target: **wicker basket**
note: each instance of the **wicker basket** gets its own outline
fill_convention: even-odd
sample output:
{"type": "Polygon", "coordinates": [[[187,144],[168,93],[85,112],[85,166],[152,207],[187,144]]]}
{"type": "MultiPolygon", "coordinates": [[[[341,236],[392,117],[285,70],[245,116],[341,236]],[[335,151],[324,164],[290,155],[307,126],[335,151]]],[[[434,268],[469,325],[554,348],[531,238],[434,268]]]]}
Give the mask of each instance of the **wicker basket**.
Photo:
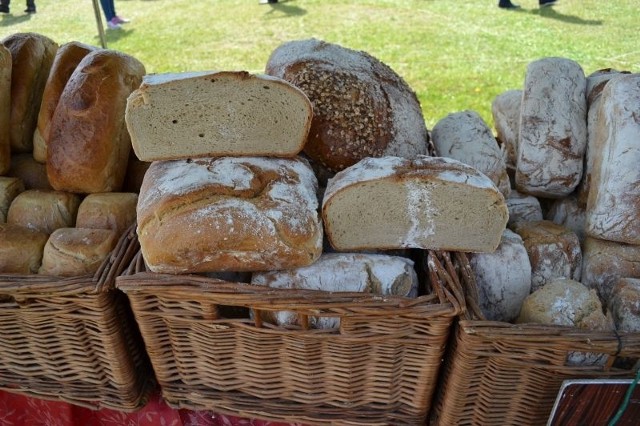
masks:
{"type": "MultiPolygon", "coordinates": [[[[273,289],[241,283],[230,283],[194,275],[178,276],[145,272],[143,257],[138,256],[128,275],[124,274],[117,279],[117,286],[128,295],[165,399],[174,408],[207,410],[253,418],[319,424],[377,425],[424,424],[430,407],[443,355],[453,319],[462,311],[462,294],[455,277],[442,280],[446,285],[435,285],[433,294],[412,299],[398,296],[382,297],[358,293],[330,293],[315,291],[273,289]],[[291,311],[297,313],[307,325],[309,315],[340,317],[340,328],[331,330],[278,327],[258,320],[262,311],[291,311]]],[[[449,273],[432,252],[433,264],[440,268],[430,272],[445,277],[449,273]]]]}
{"type": "Polygon", "coordinates": [[[599,332],[567,327],[526,324],[519,325],[481,320],[482,316],[477,306],[477,298],[474,278],[468,265],[456,271],[467,295],[466,310],[457,324],[447,354],[446,363],[431,417],[431,425],[473,425],[484,426],[527,425],[538,426],[546,424],[564,380],[620,377],[633,378],[638,367],[634,365],[640,357],[640,333],[599,332]],[[593,366],[575,366],[567,362],[569,356],[576,353],[586,354],[600,362],[593,366]]]}
{"type": "Polygon", "coordinates": [[[76,278],[60,278],[32,275],[0,275],[0,389],[42,399],[62,401],[94,409],[107,408],[129,411],[139,408],[155,385],[153,374],[125,294],[115,289],[115,277],[127,268],[139,247],[133,228],[121,238],[113,252],[103,263],[95,275],[76,278]]]}

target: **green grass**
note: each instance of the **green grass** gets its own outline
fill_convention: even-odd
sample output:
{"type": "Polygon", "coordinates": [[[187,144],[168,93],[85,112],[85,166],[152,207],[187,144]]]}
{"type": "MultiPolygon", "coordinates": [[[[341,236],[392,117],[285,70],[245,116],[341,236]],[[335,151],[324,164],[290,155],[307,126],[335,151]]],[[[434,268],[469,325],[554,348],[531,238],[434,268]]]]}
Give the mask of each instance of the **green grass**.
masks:
{"type": "MultiPolygon", "coordinates": [[[[370,53],[389,65],[405,79],[417,93],[429,128],[449,113],[469,109],[479,112],[488,124],[493,125],[490,108],[493,98],[504,91],[522,87],[526,65],[533,60],[548,56],[562,56],[578,61],[587,75],[603,67],[640,72],[640,46],[638,42],[638,0],[623,0],[607,2],[592,0],[562,0],[553,8],[538,9],[536,0],[522,0],[520,11],[499,10],[496,0],[449,1],[407,0],[290,0],[274,5],[259,5],[257,0],[116,0],[117,13],[132,19],[124,31],[108,31],[107,36],[108,47],[133,55],[144,63],[149,73],[179,71],[244,69],[253,72],[261,72],[272,50],[285,41],[313,37],[370,53]]],[[[46,35],[60,43],[75,40],[95,45],[100,44],[91,0],[37,0],[38,14],[31,16],[23,15],[24,1],[12,0],[13,14],[0,16],[0,38],[16,32],[34,31],[46,35]]]]}

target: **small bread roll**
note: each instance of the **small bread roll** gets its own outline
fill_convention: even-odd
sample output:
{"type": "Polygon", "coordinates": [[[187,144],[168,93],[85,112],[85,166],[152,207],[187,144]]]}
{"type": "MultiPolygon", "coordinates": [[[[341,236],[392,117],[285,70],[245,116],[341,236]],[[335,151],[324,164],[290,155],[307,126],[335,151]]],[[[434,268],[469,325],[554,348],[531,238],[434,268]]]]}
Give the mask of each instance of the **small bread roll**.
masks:
{"type": "Polygon", "coordinates": [[[47,234],[14,225],[0,223],[0,273],[36,274],[37,273],[42,261],[44,247],[48,237],[47,234]]]}
{"type": "Polygon", "coordinates": [[[68,277],[69,276],[81,276],[95,273],[103,262],[114,248],[117,242],[116,232],[112,230],[77,228],[60,228],[53,232],[45,245],[41,268],[38,274],[68,277]]]}
{"type": "Polygon", "coordinates": [[[37,162],[29,152],[25,154],[17,154],[11,156],[11,166],[8,175],[14,177],[19,177],[23,182],[26,190],[32,189],[53,190],[48,180],[45,165],[37,162]]]}
{"type": "Polygon", "coordinates": [[[612,291],[608,306],[613,318],[617,330],[627,332],[640,332],[640,279],[628,278],[621,278],[614,287],[612,291]]]}
{"type": "Polygon", "coordinates": [[[79,206],[76,223],[76,228],[109,229],[114,230],[119,236],[132,225],[136,222],[136,208],[138,195],[134,193],[100,193],[88,195],[79,206]]]}
{"type": "Polygon", "coordinates": [[[0,223],[5,223],[6,221],[8,211],[12,202],[18,194],[24,191],[24,184],[19,178],[7,177],[0,177],[0,223]]]}
{"type": "Polygon", "coordinates": [[[35,190],[27,190],[18,195],[12,203],[8,211],[7,222],[13,224],[25,227],[49,234],[59,228],[70,227],[74,226],[78,209],[80,202],[80,196],[66,192],[59,191],[35,190]]]}

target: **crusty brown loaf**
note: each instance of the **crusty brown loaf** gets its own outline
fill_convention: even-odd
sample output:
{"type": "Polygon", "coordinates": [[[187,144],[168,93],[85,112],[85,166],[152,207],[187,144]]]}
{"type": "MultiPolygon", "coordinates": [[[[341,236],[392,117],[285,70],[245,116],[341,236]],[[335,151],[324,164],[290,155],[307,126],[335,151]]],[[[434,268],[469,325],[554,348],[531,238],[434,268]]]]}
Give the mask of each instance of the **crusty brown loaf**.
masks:
{"type": "Polygon", "coordinates": [[[41,265],[38,274],[66,277],[71,276],[82,276],[95,273],[116,245],[117,239],[116,233],[112,230],[77,228],[60,228],[52,233],[45,246],[41,265]]]}
{"type": "Polygon", "coordinates": [[[127,98],[132,91],[139,86],[145,71],[144,67],[137,59],[125,54],[109,50],[97,50],[86,55],[76,68],[62,93],[52,119],[47,152],[47,172],[50,182],[54,189],[80,193],[111,192],[120,190],[125,176],[131,145],[124,119],[127,98]]]}
{"type": "Polygon", "coordinates": [[[46,171],[46,165],[36,162],[31,153],[15,154],[11,156],[11,167],[8,174],[10,176],[20,178],[23,182],[26,189],[32,189],[51,190],[53,189],[49,183],[46,171]]]}
{"type": "Polygon", "coordinates": [[[34,33],[16,33],[5,38],[1,43],[11,51],[12,59],[11,106],[11,117],[10,132],[12,152],[31,152],[33,148],[33,134],[37,123],[38,113],[44,89],[53,60],[58,46],[54,41],[42,35],[34,33]]]}
{"type": "Polygon", "coordinates": [[[389,67],[371,55],[314,39],[287,42],[280,46],[271,54],[266,66],[266,73],[287,80],[301,89],[309,98],[313,106],[313,118],[310,132],[304,151],[309,157],[334,171],[340,171],[366,157],[397,156],[408,158],[427,153],[428,136],[420,105],[416,95],[406,82],[389,67]]]}
{"type": "Polygon", "coordinates": [[[322,229],[317,210],[317,181],[309,165],[301,159],[283,159],[259,157],[222,157],[169,161],[152,163],[144,178],[137,207],[138,221],[137,231],[143,255],[148,266],[153,272],[178,273],[226,271],[276,270],[309,265],[320,256],[322,245],[322,229]]]}
{"type": "Polygon", "coordinates": [[[10,139],[10,129],[11,97],[10,98],[11,88],[11,83],[12,61],[11,53],[4,45],[0,44],[0,175],[5,175],[8,171],[10,167],[11,144],[10,139]]]}
{"type": "Polygon", "coordinates": [[[97,194],[89,194],[81,203],[78,209],[77,217],[75,226],[79,228],[106,229],[114,230],[118,236],[119,236],[132,225],[136,223],[136,208],[138,195],[134,193],[101,193],[97,194]]]}
{"type": "Polygon", "coordinates": [[[43,250],[48,238],[47,234],[36,231],[16,225],[6,224],[0,223],[0,273],[36,274],[40,266],[43,254],[43,250]]]}
{"type": "Polygon", "coordinates": [[[38,116],[37,125],[33,137],[33,155],[35,160],[41,163],[46,163],[46,149],[51,119],[53,115],[61,94],[69,78],[81,60],[91,51],[97,48],[76,41],[72,41],[63,45],[58,49],[54,58],[44,90],[38,116]]]}
{"type": "Polygon", "coordinates": [[[18,225],[39,231],[50,235],[55,229],[74,226],[80,199],[78,195],[61,191],[39,190],[27,190],[18,195],[12,203],[9,209],[7,217],[7,223],[18,225]]]}
{"type": "Polygon", "coordinates": [[[25,190],[23,182],[19,178],[9,177],[4,177],[0,176],[0,223],[6,222],[7,215],[10,205],[17,195],[25,190]]]}

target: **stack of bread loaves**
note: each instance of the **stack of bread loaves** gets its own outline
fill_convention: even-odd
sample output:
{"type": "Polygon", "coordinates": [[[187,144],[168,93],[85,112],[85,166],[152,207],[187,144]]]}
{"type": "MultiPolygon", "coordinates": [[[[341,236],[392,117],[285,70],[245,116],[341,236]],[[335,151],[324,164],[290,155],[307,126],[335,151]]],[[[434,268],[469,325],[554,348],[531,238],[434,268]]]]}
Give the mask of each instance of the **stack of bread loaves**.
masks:
{"type": "Polygon", "coordinates": [[[130,140],[123,120],[127,96],[138,86],[145,71],[144,66],[135,58],[121,53],[72,42],[59,46],[47,37],[33,33],[18,33],[5,38],[0,44],[0,156],[0,273],[41,274],[56,276],[82,276],[94,273],[113,249],[122,233],[135,222],[135,208],[138,196],[135,192],[122,193],[130,150],[130,140]]]}

